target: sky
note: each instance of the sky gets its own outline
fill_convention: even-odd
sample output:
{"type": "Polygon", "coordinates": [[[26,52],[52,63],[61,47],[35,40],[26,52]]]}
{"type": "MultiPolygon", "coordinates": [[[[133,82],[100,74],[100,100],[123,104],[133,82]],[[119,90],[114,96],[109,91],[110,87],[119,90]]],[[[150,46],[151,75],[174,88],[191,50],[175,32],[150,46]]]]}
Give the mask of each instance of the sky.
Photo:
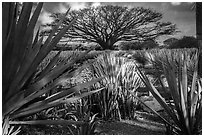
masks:
{"type": "Polygon", "coordinates": [[[196,24],[195,12],[192,8],[193,3],[187,2],[45,2],[43,8],[42,13],[38,21],[42,24],[49,23],[53,20],[48,16],[52,13],[57,12],[65,12],[70,5],[72,11],[73,10],[78,10],[84,8],[88,6],[93,6],[97,7],[97,6],[110,4],[114,5],[127,6],[131,8],[132,7],[140,7],[149,8],[163,14],[163,17],[161,21],[168,22],[172,22],[170,23],[176,24],[177,30],[180,31],[180,32],[172,36],[163,36],[158,38],[158,42],[161,42],[169,38],[181,38],[184,36],[195,36],[195,22],[196,24]]]}

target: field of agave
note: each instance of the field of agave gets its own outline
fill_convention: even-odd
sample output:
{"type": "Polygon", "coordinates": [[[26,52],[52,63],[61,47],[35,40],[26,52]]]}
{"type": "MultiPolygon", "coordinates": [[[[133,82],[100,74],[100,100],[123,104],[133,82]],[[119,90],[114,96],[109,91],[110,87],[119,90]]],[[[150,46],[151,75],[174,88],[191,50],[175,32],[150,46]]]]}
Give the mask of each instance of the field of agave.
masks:
{"type": "MultiPolygon", "coordinates": [[[[197,55],[198,54],[196,49],[169,50],[165,49],[164,50],[154,49],[155,50],[137,51],[93,51],[87,54],[83,59],[76,63],[76,70],[74,75],[63,83],[63,86],[69,88],[80,83],[85,83],[93,79],[103,77],[102,81],[98,82],[91,86],[89,90],[98,89],[104,87],[106,87],[101,91],[84,98],[76,102],[71,105],[77,113],[74,114],[75,119],[83,119],[87,116],[91,118],[93,116],[105,120],[111,120],[134,119],[136,116],[136,112],[141,103],[162,119],[166,124],[166,128],[169,129],[169,133],[174,134],[191,134],[200,132],[199,121],[197,121],[201,115],[201,74],[198,74],[197,69],[198,60],[197,55]],[[167,112],[171,120],[165,119],[161,116],[153,109],[146,105],[141,99],[142,92],[139,90],[144,87],[149,95],[148,91],[157,99],[160,104],[167,112]],[[163,92],[157,91],[159,86],[163,92]],[[165,98],[167,93],[171,98],[165,98]],[[189,126],[193,124],[193,129],[189,126]],[[178,114],[176,116],[174,112],[178,114]]],[[[58,117],[65,118],[70,117],[71,113],[68,113],[70,108],[70,104],[63,104],[65,106],[54,110],[58,113],[58,117]]],[[[59,62],[63,60],[68,60],[72,57],[83,53],[85,51],[65,51],[60,54],[59,62]]],[[[56,53],[52,52],[44,61],[39,67],[39,70],[43,70],[56,53]]]]}
{"type": "Polygon", "coordinates": [[[2,70],[3,78],[2,97],[2,116],[3,134],[16,134],[20,133],[22,125],[66,125],[70,134],[78,134],[82,135],[91,134],[96,134],[97,123],[101,120],[106,121],[114,120],[133,119],[137,117],[135,112],[140,104],[146,107],[163,120],[168,134],[202,134],[202,90],[201,73],[198,68],[200,52],[194,49],[170,50],[165,49],[161,50],[139,51],[91,51],[92,49],[85,51],[51,51],[53,49],[75,20],[73,19],[69,25],[57,31],[66,15],[65,14],[51,32],[43,43],[43,37],[39,36],[40,29],[34,36],[34,29],[43,5],[43,3],[39,3],[33,13],[31,14],[33,3],[23,3],[20,15],[18,12],[18,3],[3,3],[2,58],[3,63],[2,70]],[[162,116],[155,110],[147,105],[141,98],[142,95],[140,91],[141,88],[145,88],[147,95],[151,94],[159,103],[168,115],[168,118],[162,116]],[[162,95],[158,88],[162,88],[162,95]],[[166,98],[167,92],[170,97],[166,98]]]}

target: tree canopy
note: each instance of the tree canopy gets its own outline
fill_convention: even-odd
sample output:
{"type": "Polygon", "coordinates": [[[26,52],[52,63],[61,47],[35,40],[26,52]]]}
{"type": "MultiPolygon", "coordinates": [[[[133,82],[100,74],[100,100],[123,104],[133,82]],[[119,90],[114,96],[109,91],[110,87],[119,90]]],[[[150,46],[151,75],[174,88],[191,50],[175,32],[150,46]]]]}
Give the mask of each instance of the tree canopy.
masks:
{"type": "Polygon", "coordinates": [[[167,39],[164,41],[163,42],[165,45],[170,46],[174,43],[178,41],[178,39],[176,38],[171,38],[167,39]]]}
{"type": "MultiPolygon", "coordinates": [[[[119,41],[145,41],[150,39],[153,40],[159,36],[173,34],[176,29],[176,25],[169,22],[159,22],[162,18],[162,14],[152,10],[141,7],[130,8],[126,7],[109,5],[94,7],[82,9],[78,11],[71,11],[63,25],[67,25],[74,18],[76,18],[76,22],[66,34],[64,37],[69,38],[88,41],[97,43],[104,49],[114,49],[114,44],[119,41]]],[[[55,26],[59,19],[62,13],[55,13],[50,16],[54,18],[54,20],[51,24],[47,24],[46,26],[55,26]]],[[[50,32],[49,31],[45,31],[45,34],[50,32]]]]}

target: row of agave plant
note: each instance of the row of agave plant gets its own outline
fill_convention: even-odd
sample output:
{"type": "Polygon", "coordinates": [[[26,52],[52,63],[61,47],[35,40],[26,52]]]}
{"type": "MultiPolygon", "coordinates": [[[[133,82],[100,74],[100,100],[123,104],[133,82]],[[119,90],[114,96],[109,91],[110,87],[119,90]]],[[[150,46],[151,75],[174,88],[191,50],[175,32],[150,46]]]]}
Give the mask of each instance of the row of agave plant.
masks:
{"type": "Polygon", "coordinates": [[[91,66],[89,66],[96,78],[99,77],[104,77],[104,79],[94,85],[94,89],[103,86],[107,87],[100,92],[90,95],[94,105],[98,105],[103,119],[108,120],[113,118],[116,119],[134,118],[136,104],[139,102],[150,109],[154,113],[160,117],[164,122],[166,126],[167,134],[201,134],[202,128],[201,129],[202,107],[202,102],[201,75],[198,71],[198,66],[199,54],[197,50],[193,49],[189,50],[185,49],[186,50],[152,50],[145,53],[147,58],[145,59],[151,64],[151,68],[149,65],[143,69],[139,66],[133,54],[131,59],[120,55],[120,53],[114,52],[107,52],[98,56],[95,60],[90,63],[85,62],[91,66]],[[139,87],[146,86],[146,87],[160,104],[168,115],[170,119],[166,119],[153,109],[149,107],[137,96],[139,87]],[[154,75],[158,80],[159,78],[160,85],[165,92],[164,93],[170,92],[170,102],[168,99],[164,99],[163,95],[157,90],[158,84],[154,84],[149,75],[154,75]]]}
{"type": "Polygon", "coordinates": [[[90,50],[72,58],[68,61],[62,61],[57,64],[61,50],[53,57],[45,68],[39,72],[38,67],[43,60],[51,51],[75,21],[75,19],[67,26],[58,32],[58,30],[69,10],[61,18],[58,24],[54,27],[48,37],[39,36],[40,30],[39,28],[36,34],[34,32],[39,15],[43,6],[43,3],[38,3],[35,9],[34,4],[29,2],[21,4],[8,2],[2,4],[2,58],[3,62],[2,71],[3,76],[2,89],[2,110],[3,134],[16,134],[20,132],[19,128],[15,129],[13,125],[31,124],[62,125],[76,125],[80,127],[86,125],[87,121],[63,120],[59,119],[51,120],[19,120],[23,117],[28,116],[59,105],[76,101],[84,97],[102,90],[103,88],[87,92],[79,92],[82,90],[101,80],[102,78],[93,79],[89,82],[78,84],[70,88],[62,88],[58,90],[58,92],[48,96],[43,100],[35,102],[34,100],[44,95],[60,86],[63,81],[72,77],[75,72],[74,65],[90,51],[90,50]]]}

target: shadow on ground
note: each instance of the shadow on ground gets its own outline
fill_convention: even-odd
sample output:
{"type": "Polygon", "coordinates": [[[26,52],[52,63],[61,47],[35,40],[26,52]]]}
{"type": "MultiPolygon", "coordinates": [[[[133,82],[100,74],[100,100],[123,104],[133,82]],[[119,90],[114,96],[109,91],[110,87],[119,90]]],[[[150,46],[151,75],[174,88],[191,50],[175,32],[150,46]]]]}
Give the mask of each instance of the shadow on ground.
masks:
{"type": "MultiPolygon", "coordinates": [[[[137,114],[137,118],[133,120],[110,121],[103,121],[99,123],[97,128],[98,132],[100,132],[101,135],[165,135],[165,127],[163,123],[160,118],[159,118],[153,114],[144,112],[136,112],[137,114]]],[[[22,125],[22,130],[20,133],[20,134],[25,135],[70,135],[70,131],[66,126],[54,125],[56,126],[42,125],[44,126],[40,125],[24,125],[23,127],[22,125]]],[[[165,115],[165,113],[161,113],[164,117],[165,115]]]]}
{"type": "Polygon", "coordinates": [[[99,130],[101,130],[101,134],[106,135],[164,135],[165,133],[165,128],[163,124],[155,123],[150,122],[152,121],[146,121],[142,120],[142,121],[123,120],[121,121],[111,122],[107,122],[102,124],[99,126],[99,130]]]}

